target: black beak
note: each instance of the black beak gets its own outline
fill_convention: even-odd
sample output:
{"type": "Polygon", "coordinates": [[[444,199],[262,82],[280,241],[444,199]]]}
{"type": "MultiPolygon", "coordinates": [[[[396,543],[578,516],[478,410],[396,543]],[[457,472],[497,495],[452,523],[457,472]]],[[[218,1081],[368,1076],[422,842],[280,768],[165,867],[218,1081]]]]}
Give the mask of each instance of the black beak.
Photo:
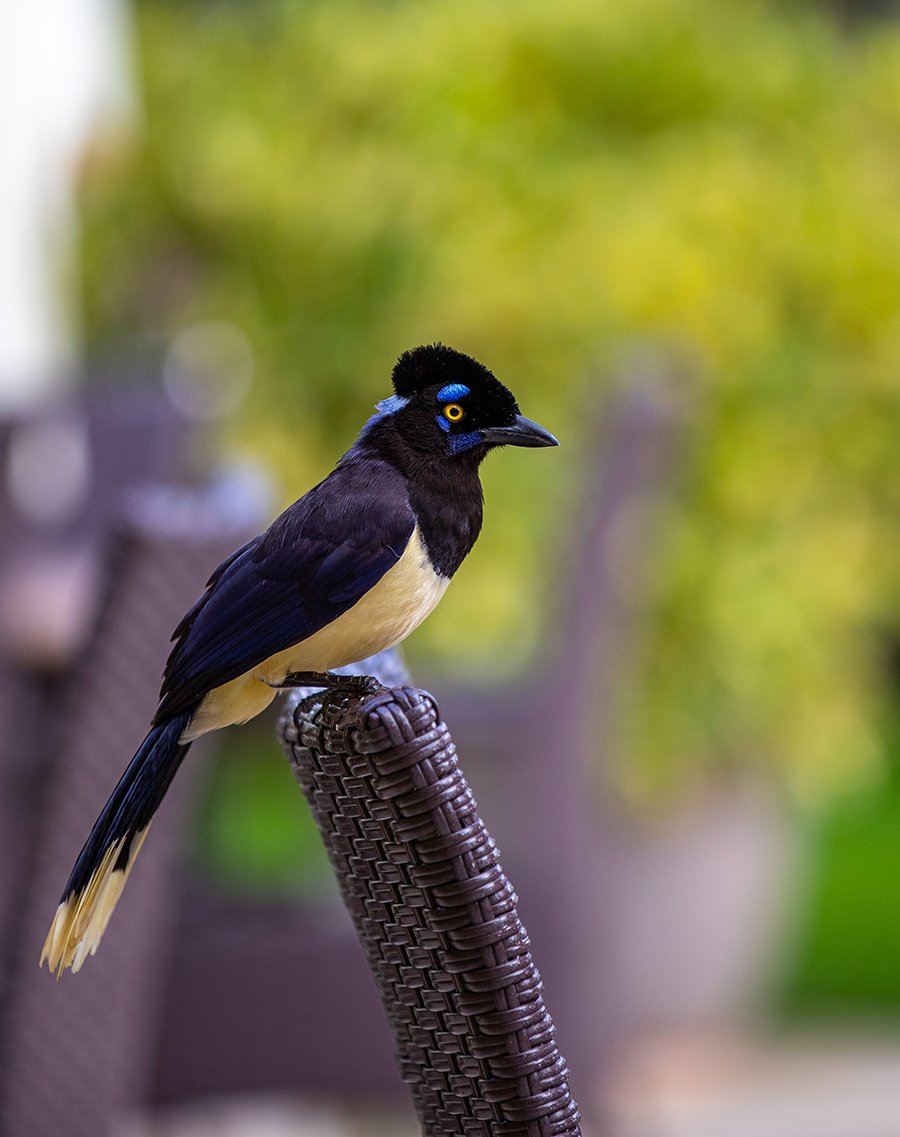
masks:
{"type": "Polygon", "coordinates": [[[544,428],[519,414],[511,426],[491,428],[484,430],[484,442],[495,445],[512,445],[526,447],[535,447],[558,446],[558,440],[544,428]]]}

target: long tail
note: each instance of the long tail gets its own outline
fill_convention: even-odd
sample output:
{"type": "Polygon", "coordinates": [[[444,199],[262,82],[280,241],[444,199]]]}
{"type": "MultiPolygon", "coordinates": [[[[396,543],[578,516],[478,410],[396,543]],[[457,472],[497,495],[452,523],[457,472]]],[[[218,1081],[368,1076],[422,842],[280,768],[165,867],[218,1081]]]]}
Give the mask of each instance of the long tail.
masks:
{"type": "Polygon", "coordinates": [[[188,710],[152,728],[132,759],[94,825],[71,873],[42,950],[41,964],[48,960],[50,969],[60,975],[67,966],[77,973],[89,954],[95,953],[149,828],[150,823],[190,745],[179,741],[196,708],[188,710]]]}

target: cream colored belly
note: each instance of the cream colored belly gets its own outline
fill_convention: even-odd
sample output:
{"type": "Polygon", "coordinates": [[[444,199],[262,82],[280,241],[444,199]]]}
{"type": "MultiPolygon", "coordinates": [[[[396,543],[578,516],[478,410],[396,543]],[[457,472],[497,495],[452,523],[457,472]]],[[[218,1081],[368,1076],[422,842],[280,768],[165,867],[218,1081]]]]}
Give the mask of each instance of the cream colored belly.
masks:
{"type": "Polygon", "coordinates": [[[277,693],[271,685],[280,683],[288,673],[300,671],[326,671],[358,661],[401,642],[433,611],[449,585],[449,579],[434,573],[417,527],[402,557],[366,595],[336,620],[300,643],[274,655],[247,673],[213,690],[206,696],[183,736],[183,741],[189,741],[208,731],[248,720],[266,708],[277,693]]]}

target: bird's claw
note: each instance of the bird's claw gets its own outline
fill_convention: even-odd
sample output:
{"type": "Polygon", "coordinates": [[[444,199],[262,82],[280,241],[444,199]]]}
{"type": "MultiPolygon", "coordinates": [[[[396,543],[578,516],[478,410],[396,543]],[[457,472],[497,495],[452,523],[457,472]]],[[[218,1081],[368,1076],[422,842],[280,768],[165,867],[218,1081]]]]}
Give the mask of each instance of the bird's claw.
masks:
{"type": "Polygon", "coordinates": [[[329,692],[340,692],[361,696],[373,695],[382,690],[382,685],[375,677],[367,675],[351,675],[328,672],[289,672],[277,686],[280,689],[307,688],[321,688],[329,692]]]}

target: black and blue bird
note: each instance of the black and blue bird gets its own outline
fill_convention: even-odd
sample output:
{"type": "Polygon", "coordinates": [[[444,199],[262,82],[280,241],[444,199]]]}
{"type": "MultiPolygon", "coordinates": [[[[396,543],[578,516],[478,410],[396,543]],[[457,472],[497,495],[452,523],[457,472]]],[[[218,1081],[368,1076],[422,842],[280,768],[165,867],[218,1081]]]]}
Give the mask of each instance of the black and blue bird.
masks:
{"type": "Polygon", "coordinates": [[[490,449],[507,445],[538,447],[557,445],[551,433],[521,415],[514,396],[481,362],[437,343],[403,353],[392,372],[394,394],[383,401],[333,472],[214,570],[205,591],[176,627],[154,722],[98,818],[72,870],[40,957],[59,974],[67,966],[76,972],[96,950],[155,813],[192,742],[204,733],[249,720],[267,707],[280,689],[299,685],[329,687],[341,680],[329,672],[398,644],[432,612],[481,531],[484,503],[478,468],[490,449]]]}

